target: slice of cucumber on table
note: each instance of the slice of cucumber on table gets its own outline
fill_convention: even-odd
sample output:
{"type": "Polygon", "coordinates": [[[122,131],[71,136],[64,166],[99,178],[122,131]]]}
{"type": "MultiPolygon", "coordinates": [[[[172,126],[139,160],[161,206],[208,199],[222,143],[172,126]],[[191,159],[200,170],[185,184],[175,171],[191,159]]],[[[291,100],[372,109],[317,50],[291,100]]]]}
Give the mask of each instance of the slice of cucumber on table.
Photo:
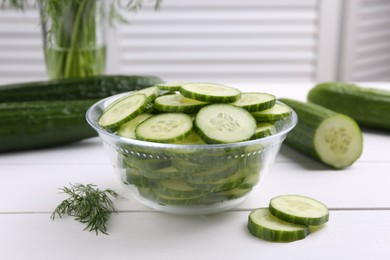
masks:
{"type": "Polygon", "coordinates": [[[248,224],[248,228],[251,234],[259,238],[266,240],[278,242],[289,242],[299,240],[305,238],[310,232],[309,227],[290,223],[281,220],[273,216],[270,212],[268,208],[260,208],[251,212],[249,216],[248,224]]]}
{"type": "Polygon", "coordinates": [[[270,199],[269,208],[261,208],[253,210],[249,215],[248,220],[248,229],[251,234],[259,238],[270,241],[279,242],[290,242],[303,239],[310,234],[310,226],[316,225],[317,226],[325,224],[329,219],[329,210],[324,204],[312,198],[300,195],[283,195],[270,199]]]}

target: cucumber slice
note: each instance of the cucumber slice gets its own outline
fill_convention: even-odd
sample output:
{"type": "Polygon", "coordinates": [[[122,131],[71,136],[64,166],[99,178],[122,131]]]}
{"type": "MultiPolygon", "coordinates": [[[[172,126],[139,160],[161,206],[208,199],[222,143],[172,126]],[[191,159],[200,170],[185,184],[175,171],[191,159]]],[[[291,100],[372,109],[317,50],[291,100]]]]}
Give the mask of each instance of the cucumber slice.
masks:
{"type": "Polygon", "coordinates": [[[257,112],[253,112],[252,114],[254,118],[255,118],[257,122],[267,122],[279,120],[283,118],[287,118],[287,117],[291,116],[292,112],[290,108],[285,105],[277,103],[272,107],[272,108],[257,112]]]}
{"type": "Polygon", "coordinates": [[[190,116],[182,113],[164,113],[149,118],[138,125],[135,132],[137,139],[147,141],[163,143],[171,143],[183,139],[191,133],[192,131],[193,120],[190,116]]]}
{"type": "Polygon", "coordinates": [[[191,131],[193,132],[185,138],[181,140],[176,141],[174,144],[182,144],[186,145],[197,144],[202,145],[206,143],[199,137],[199,136],[195,131],[191,131]]]}
{"type": "Polygon", "coordinates": [[[253,92],[250,92],[246,93],[242,93],[240,99],[233,103],[231,103],[232,105],[244,108],[245,109],[250,112],[256,112],[271,108],[275,105],[276,97],[273,95],[265,93],[253,92]]]}
{"type": "Polygon", "coordinates": [[[219,202],[227,200],[237,199],[242,197],[248,194],[252,189],[253,188],[249,187],[244,188],[240,186],[229,190],[220,191],[215,193],[210,194],[210,199],[209,201],[219,202]]]}
{"type": "Polygon", "coordinates": [[[144,114],[139,115],[135,118],[119,126],[118,130],[117,131],[117,135],[128,138],[132,139],[136,139],[135,130],[136,128],[140,123],[153,116],[153,115],[148,113],[144,113],[144,114]]]}
{"type": "Polygon", "coordinates": [[[252,235],[259,238],[270,241],[281,242],[290,242],[302,239],[306,237],[310,233],[309,226],[298,225],[286,222],[279,219],[273,216],[270,212],[268,208],[260,208],[252,211],[249,216],[248,221],[248,229],[252,235]]]}
{"type": "Polygon", "coordinates": [[[199,172],[208,168],[209,168],[209,165],[206,165],[198,163],[192,162],[188,160],[181,158],[176,158],[172,160],[172,166],[176,168],[181,171],[183,171],[189,174],[199,172]]]}
{"type": "Polygon", "coordinates": [[[240,163],[235,160],[229,160],[231,161],[226,161],[226,163],[206,169],[202,171],[191,174],[188,174],[186,177],[189,183],[190,184],[196,186],[201,186],[221,180],[227,178],[232,175],[238,170],[241,165],[240,163]]]}
{"type": "Polygon", "coordinates": [[[164,90],[171,92],[179,91],[182,85],[186,84],[186,82],[180,81],[175,81],[171,82],[158,84],[156,85],[159,89],[164,90]]]}
{"type": "Polygon", "coordinates": [[[272,123],[260,122],[261,123],[257,123],[257,127],[255,133],[252,137],[251,139],[257,139],[273,135],[274,134],[277,132],[275,127],[272,123]]]}
{"type": "Polygon", "coordinates": [[[258,173],[253,173],[249,175],[243,180],[244,181],[240,184],[239,188],[242,189],[252,188],[253,187],[259,182],[260,178],[260,174],[258,173]]]}
{"type": "Polygon", "coordinates": [[[200,101],[184,97],[183,95],[179,94],[174,94],[170,95],[167,95],[161,96],[155,99],[154,101],[155,109],[162,112],[180,112],[188,114],[195,113],[199,111],[200,109],[209,104],[206,102],[200,101]]]}
{"type": "Polygon", "coordinates": [[[169,196],[162,193],[159,189],[154,188],[152,189],[154,196],[154,200],[158,203],[162,205],[184,205],[199,204],[205,196],[204,194],[199,194],[182,198],[181,197],[169,196]]]}
{"type": "Polygon", "coordinates": [[[148,170],[144,168],[142,168],[140,169],[140,173],[147,178],[149,178],[153,180],[157,180],[174,179],[180,178],[184,176],[186,174],[182,172],[171,166],[163,168],[154,170],[148,170]]]}
{"type": "Polygon", "coordinates": [[[363,147],[363,135],[357,123],[351,118],[343,114],[337,113],[322,106],[311,103],[307,103],[289,99],[280,99],[285,103],[291,107],[298,114],[299,121],[295,128],[287,135],[285,143],[291,147],[336,169],[341,169],[352,165],[361,155],[363,147]]]}
{"type": "Polygon", "coordinates": [[[252,115],[249,112],[242,108],[226,104],[213,104],[203,108],[196,114],[194,129],[205,142],[210,144],[217,143],[231,143],[249,140],[255,132],[256,128],[256,122],[252,115]]]}
{"type": "Polygon", "coordinates": [[[163,180],[157,183],[156,188],[157,189],[158,189],[160,193],[165,195],[168,196],[179,198],[188,198],[200,195],[203,193],[194,187],[189,185],[188,183],[181,179],[172,179],[170,180],[163,180]]]}
{"type": "Polygon", "coordinates": [[[180,93],[185,97],[193,99],[210,103],[231,103],[237,101],[240,97],[242,93],[238,89],[220,84],[212,83],[205,83],[202,82],[198,83],[194,83],[184,84],[180,89],[180,93]]]}
{"type": "Polygon", "coordinates": [[[307,197],[299,195],[281,195],[270,200],[269,209],[272,215],[282,220],[292,223],[302,225],[310,226],[317,225],[321,225],[327,222],[329,218],[329,211],[327,207],[322,203],[314,199],[307,197]]]}
{"type": "Polygon", "coordinates": [[[134,185],[138,187],[149,187],[154,184],[153,183],[152,180],[151,180],[140,174],[140,170],[139,169],[135,167],[131,167],[127,166],[126,171],[126,181],[125,183],[130,185],[134,185]]]}
{"type": "Polygon", "coordinates": [[[231,175],[221,179],[215,181],[211,181],[207,182],[194,184],[194,182],[192,182],[194,186],[201,190],[213,192],[218,192],[232,189],[237,187],[241,185],[245,178],[245,173],[241,170],[237,171],[231,175]]]}
{"type": "Polygon", "coordinates": [[[143,112],[146,107],[148,103],[148,99],[146,95],[141,93],[135,94],[130,94],[123,97],[118,100],[109,106],[105,110],[99,120],[99,124],[104,128],[111,128],[116,127],[134,118],[143,112]]]}
{"type": "Polygon", "coordinates": [[[152,86],[154,87],[150,87],[139,90],[135,92],[132,93],[137,94],[145,94],[147,97],[149,102],[150,101],[151,101],[158,97],[160,94],[160,88],[156,87],[158,86],[152,86]]]}

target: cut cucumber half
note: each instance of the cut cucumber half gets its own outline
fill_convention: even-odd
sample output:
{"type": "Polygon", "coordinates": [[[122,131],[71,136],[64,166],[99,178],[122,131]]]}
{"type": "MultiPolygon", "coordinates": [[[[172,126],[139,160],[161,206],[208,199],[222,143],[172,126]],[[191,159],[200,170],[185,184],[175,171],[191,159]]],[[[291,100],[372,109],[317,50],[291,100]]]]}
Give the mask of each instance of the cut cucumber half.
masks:
{"type": "Polygon", "coordinates": [[[275,105],[276,97],[273,95],[265,93],[252,92],[248,92],[246,93],[242,93],[240,99],[233,103],[231,103],[232,105],[244,108],[245,109],[250,112],[256,112],[271,108],[275,105]]]}
{"type": "Polygon", "coordinates": [[[111,128],[116,127],[134,118],[143,112],[146,107],[148,103],[148,99],[146,95],[141,93],[135,94],[130,94],[121,98],[109,106],[103,113],[99,120],[99,125],[105,128],[111,128]]]}
{"type": "Polygon", "coordinates": [[[252,235],[259,238],[270,241],[281,242],[290,242],[302,239],[306,237],[310,233],[309,226],[298,225],[286,222],[279,219],[273,216],[270,212],[268,208],[260,208],[252,211],[249,216],[248,223],[248,229],[252,235]]]}
{"type": "Polygon", "coordinates": [[[331,117],[323,121],[316,131],[314,138],[314,146],[322,161],[336,168],[340,168],[351,165],[354,162],[359,158],[362,152],[363,140],[362,134],[356,122],[349,117],[340,114],[340,115],[331,117]]]}
{"type": "Polygon", "coordinates": [[[327,222],[329,218],[329,211],[327,207],[322,203],[314,199],[307,197],[299,195],[281,195],[270,200],[269,209],[272,215],[280,219],[291,223],[308,226],[321,225],[327,222]]]}
{"type": "Polygon", "coordinates": [[[283,104],[277,103],[273,106],[274,107],[261,111],[252,113],[253,117],[255,118],[257,122],[270,122],[282,119],[291,116],[292,112],[292,110],[287,106],[283,104]]]}
{"type": "Polygon", "coordinates": [[[148,113],[144,113],[139,115],[135,118],[119,126],[118,130],[117,131],[117,135],[128,138],[132,139],[136,139],[135,130],[136,128],[140,123],[153,116],[153,115],[148,113]]]}
{"type": "Polygon", "coordinates": [[[198,83],[194,83],[184,84],[180,89],[180,93],[185,97],[193,99],[210,103],[231,103],[237,101],[240,97],[242,93],[238,89],[220,84],[212,83],[205,83],[202,82],[198,83]]]}
{"type": "Polygon", "coordinates": [[[251,139],[257,139],[273,135],[274,134],[277,132],[275,127],[272,123],[260,122],[261,123],[257,123],[257,127],[255,133],[252,137],[251,139]]]}
{"type": "Polygon", "coordinates": [[[190,134],[191,134],[193,122],[192,118],[188,115],[183,113],[166,113],[162,114],[159,114],[149,118],[138,125],[135,132],[137,139],[145,141],[157,142],[162,143],[172,143],[179,140],[183,139],[190,134]]]}
{"type": "Polygon", "coordinates": [[[157,110],[163,112],[180,112],[189,114],[198,112],[200,109],[209,104],[206,102],[200,101],[184,97],[183,95],[179,94],[174,94],[170,95],[166,95],[162,96],[159,97],[154,100],[155,108],[157,110]]]}
{"type": "Polygon", "coordinates": [[[171,82],[158,84],[156,85],[159,89],[171,92],[178,91],[179,91],[182,85],[186,84],[186,82],[180,81],[173,81],[171,82]]]}
{"type": "Polygon", "coordinates": [[[233,143],[248,140],[254,135],[256,128],[256,122],[252,115],[247,111],[245,109],[227,104],[213,104],[203,108],[196,114],[195,120],[194,129],[205,142],[210,144],[217,143],[233,143]]]}
{"type": "Polygon", "coordinates": [[[280,99],[293,109],[297,114],[299,118],[298,123],[294,129],[290,131],[286,138],[285,143],[291,147],[336,169],[341,169],[352,165],[361,155],[363,147],[363,135],[357,123],[351,118],[343,114],[338,113],[316,104],[302,102],[290,99],[280,99]]]}

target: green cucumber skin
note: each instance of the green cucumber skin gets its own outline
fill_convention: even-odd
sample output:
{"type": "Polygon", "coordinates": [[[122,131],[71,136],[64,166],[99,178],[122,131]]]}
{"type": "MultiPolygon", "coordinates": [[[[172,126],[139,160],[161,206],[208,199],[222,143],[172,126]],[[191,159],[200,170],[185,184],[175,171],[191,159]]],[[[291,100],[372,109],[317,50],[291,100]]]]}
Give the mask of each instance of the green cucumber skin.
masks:
{"type": "Polygon", "coordinates": [[[87,123],[85,119],[85,113],[89,107],[98,100],[94,100],[51,101],[40,101],[22,102],[0,103],[0,152],[7,152],[50,147],[70,143],[98,135],[87,123]]]}
{"type": "Polygon", "coordinates": [[[301,102],[299,101],[285,98],[281,98],[280,101],[289,106],[295,111],[298,116],[298,123],[293,130],[289,132],[284,142],[289,146],[313,158],[320,160],[320,158],[314,146],[314,136],[317,128],[322,122],[322,121],[331,116],[336,115],[336,112],[327,109],[315,104],[301,102]]]}
{"type": "Polygon", "coordinates": [[[290,107],[295,111],[298,116],[298,122],[294,129],[288,133],[284,143],[300,152],[325,164],[335,169],[341,169],[351,165],[359,158],[362,151],[363,143],[362,133],[356,121],[348,116],[334,111],[313,103],[307,102],[302,102],[295,100],[284,98],[279,100],[290,107]],[[360,140],[361,144],[359,150],[360,154],[351,161],[340,164],[334,161],[324,161],[323,156],[317,150],[314,143],[316,133],[323,121],[329,118],[337,118],[341,117],[350,122],[353,122],[354,127],[356,127],[356,134],[360,135],[360,140]]]}
{"type": "Polygon", "coordinates": [[[319,84],[312,88],[308,94],[308,101],[325,107],[337,112],[348,115],[356,120],[360,124],[369,127],[386,130],[390,130],[390,91],[379,89],[361,87],[356,85],[338,82],[327,82],[319,84]]]}
{"type": "Polygon", "coordinates": [[[129,75],[100,75],[94,77],[67,79],[58,80],[38,81],[34,82],[5,85],[0,86],[0,102],[30,101],[47,100],[65,100],[88,99],[99,99],[121,93],[150,87],[163,82],[160,78],[153,76],[129,75]]]}

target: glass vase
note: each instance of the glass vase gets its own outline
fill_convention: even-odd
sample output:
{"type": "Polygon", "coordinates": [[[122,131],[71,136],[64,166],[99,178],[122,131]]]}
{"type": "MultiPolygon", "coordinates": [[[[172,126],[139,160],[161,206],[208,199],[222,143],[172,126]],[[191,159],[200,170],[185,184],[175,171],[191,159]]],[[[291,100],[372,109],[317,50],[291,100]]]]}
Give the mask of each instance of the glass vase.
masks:
{"type": "Polygon", "coordinates": [[[103,0],[42,0],[39,1],[42,24],[44,54],[47,73],[50,79],[77,78],[103,74],[105,73],[106,61],[106,42],[107,16],[107,1],[103,0]]]}

